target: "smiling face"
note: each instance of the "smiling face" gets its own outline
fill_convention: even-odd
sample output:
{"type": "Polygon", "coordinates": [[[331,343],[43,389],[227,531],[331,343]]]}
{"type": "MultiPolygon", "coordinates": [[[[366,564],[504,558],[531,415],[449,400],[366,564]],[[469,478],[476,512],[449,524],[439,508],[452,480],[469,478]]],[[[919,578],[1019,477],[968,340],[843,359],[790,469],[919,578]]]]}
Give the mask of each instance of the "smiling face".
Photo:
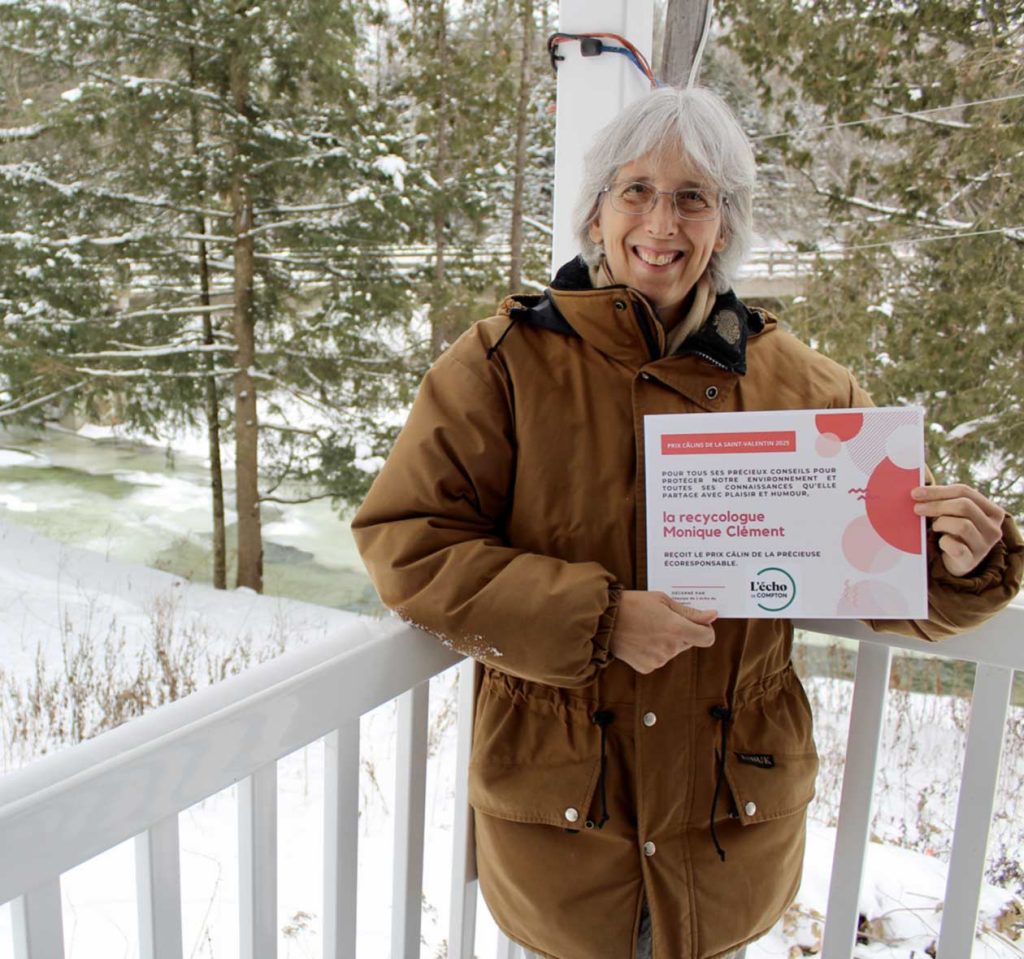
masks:
{"type": "MultiPolygon", "coordinates": [[[[725,247],[720,211],[710,220],[685,220],[676,216],[671,196],[659,196],[653,211],[641,215],[620,212],[612,206],[608,193],[603,193],[589,232],[592,241],[603,244],[607,264],[615,281],[636,288],[654,304],[667,328],[674,326],[682,317],[682,305],[706,269],[713,253],[725,247]]],[[[679,156],[653,153],[621,166],[614,180],[616,186],[638,180],[666,193],[694,187],[707,187],[689,163],[679,156]]]]}

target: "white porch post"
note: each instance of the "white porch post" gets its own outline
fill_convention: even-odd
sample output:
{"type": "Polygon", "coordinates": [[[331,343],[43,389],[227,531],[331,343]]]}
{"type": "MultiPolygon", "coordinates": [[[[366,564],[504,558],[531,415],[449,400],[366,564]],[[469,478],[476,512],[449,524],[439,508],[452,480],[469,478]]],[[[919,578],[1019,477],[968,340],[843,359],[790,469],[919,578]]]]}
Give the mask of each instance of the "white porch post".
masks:
{"type": "MultiPolygon", "coordinates": [[[[597,131],[631,101],[650,89],[649,83],[640,71],[624,56],[606,52],[596,57],[582,58],[578,41],[560,44],[558,53],[565,58],[558,66],[552,260],[552,273],[579,251],[571,230],[571,216],[584,155],[597,131]]],[[[568,33],[610,32],[621,35],[632,43],[650,60],[652,51],[654,10],[653,0],[560,0],[559,30],[568,33]]]]}

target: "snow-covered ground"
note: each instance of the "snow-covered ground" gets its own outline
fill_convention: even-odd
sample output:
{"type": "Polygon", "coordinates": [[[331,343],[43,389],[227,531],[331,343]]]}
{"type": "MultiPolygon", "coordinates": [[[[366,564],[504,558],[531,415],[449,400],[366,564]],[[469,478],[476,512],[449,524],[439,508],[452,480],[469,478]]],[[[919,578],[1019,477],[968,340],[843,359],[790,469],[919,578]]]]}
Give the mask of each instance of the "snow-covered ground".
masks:
{"type": "MultiPolygon", "coordinates": [[[[26,529],[0,524],[0,660],[7,675],[30,679],[40,649],[45,663],[61,663],[61,642],[75,644],[88,634],[99,641],[112,634],[123,637],[126,660],[146,646],[157,609],[171,610],[174,628],[188,634],[214,661],[243,634],[252,648],[276,649],[286,634],[288,643],[321,642],[352,614],[244,592],[224,594],[165,573],[121,563],[98,554],[54,543],[26,529]]],[[[280,763],[279,954],[285,959],[320,956],[322,775],[323,749],[316,743],[280,763]]],[[[235,796],[229,789],[180,814],[185,956],[216,959],[237,954],[237,852],[235,796]]],[[[872,843],[861,902],[868,932],[878,938],[857,947],[857,958],[923,959],[937,934],[945,877],[942,843],[937,838],[935,856],[872,843]]],[[[362,719],[358,959],[387,959],[390,916],[391,812],[394,807],[394,708],[389,704],[362,719]]],[[[65,935],[69,959],[129,959],[138,955],[132,847],[128,843],[63,876],[65,935]]],[[[431,683],[434,752],[428,772],[426,866],[422,957],[443,956],[447,925],[454,772],[454,728],[451,724],[452,679],[447,674],[431,683]]],[[[920,806],[918,784],[956,781],[955,763],[942,751],[962,733],[962,722],[946,698],[908,694],[895,721],[913,725],[915,747],[903,750],[899,735],[886,760],[887,791],[880,795],[881,835],[893,835],[892,823],[908,817],[906,803],[920,806]]],[[[835,830],[812,822],[802,886],[794,907],[767,937],[748,951],[748,959],[785,959],[817,953],[827,895],[835,830]]],[[[1021,957],[1021,906],[1004,890],[986,886],[982,904],[983,934],[973,955],[978,959],[1021,957]]],[[[811,680],[811,698],[822,704],[817,717],[819,737],[825,744],[845,738],[845,714],[837,705],[844,685],[833,680],[811,680]]],[[[953,821],[954,789],[927,792],[924,816],[939,834],[953,821]]],[[[483,959],[496,955],[496,930],[481,906],[476,954],[483,959]]],[[[0,906],[0,959],[13,957],[10,910],[0,906]]]]}

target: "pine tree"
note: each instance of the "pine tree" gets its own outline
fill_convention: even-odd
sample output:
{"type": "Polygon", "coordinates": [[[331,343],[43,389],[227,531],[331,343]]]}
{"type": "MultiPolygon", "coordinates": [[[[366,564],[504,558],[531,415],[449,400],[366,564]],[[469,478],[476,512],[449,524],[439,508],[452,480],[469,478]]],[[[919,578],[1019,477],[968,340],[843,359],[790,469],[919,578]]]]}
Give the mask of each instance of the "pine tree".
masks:
{"type": "MultiPolygon", "coordinates": [[[[423,297],[429,308],[433,353],[439,353],[475,319],[492,308],[496,290],[507,290],[506,246],[510,241],[515,173],[517,167],[516,130],[519,115],[531,123],[535,120],[529,99],[518,109],[520,89],[529,95],[535,88],[522,84],[524,17],[535,18],[534,4],[503,4],[488,0],[463,3],[455,16],[449,0],[407,0],[408,17],[396,24],[395,49],[386,81],[391,96],[402,104],[404,122],[414,142],[413,162],[428,173],[432,264],[421,275],[423,297]]],[[[528,179],[527,160],[535,133],[527,126],[523,140],[524,157],[523,176],[528,179]]],[[[535,30],[528,39],[531,62],[540,55],[535,30]]]]}
{"type": "Polygon", "coordinates": [[[1024,506],[1024,415],[1024,365],[1020,361],[1020,311],[1024,298],[1024,196],[1018,187],[1024,176],[1024,25],[1019,4],[985,0],[921,0],[908,4],[847,1],[817,7],[792,0],[725,0],[718,8],[729,29],[726,39],[757,80],[763,106],[779,118],[788,135],[760,141],[765,161],[783,159],[829,216],[829,222],[804,231],[809,246],[823,252],[805,299],[783,316],[804,336],[855,371],[879,403],[923,403],[930,419],[929,457],[941,481],[975,484],[1014,511],[1024,506]]]}
{"type": "Polygon", "coordinates": [[[364,6],[319,0],[235,5],[216,0],[167,0],[143,5],[96,0],[93,4],[10,6],[0,9],[0,41],[26,78],[51,77],[32,99],[4,104],[7,130],[39,129],[34,138],[7,136],[1,169],[0,234],[10,237],[0,248],[16,277],[40,259],[50,292],[35,302],[31,282],[3,290],[2,414],[51,412],[54,398],[73,394],[80,403],[113,403],[124,421],[156,432],[170,421],[208,417],[211,433],[224,420],[235,440],[239,527],[239,586],[263,587],[259,504],[289,479],[331,480],[324,494],[350,500],[360,497],[370,476],[354,462],[386,449],[393,432],[380,413],[405,394],[410,368],[417,368],[415,340],[407,335],[408,285],[392,266],[387,249],[413,232],[416,185],[385,107],[372,103],[360,71],[364,6]],[[228,380],[234,389],[233,418],[220,399],[228,380]],[[261,467],[273,488],[259,490],[261,467]],[[25,403],[27,386],[40,402],[25,403]]]}

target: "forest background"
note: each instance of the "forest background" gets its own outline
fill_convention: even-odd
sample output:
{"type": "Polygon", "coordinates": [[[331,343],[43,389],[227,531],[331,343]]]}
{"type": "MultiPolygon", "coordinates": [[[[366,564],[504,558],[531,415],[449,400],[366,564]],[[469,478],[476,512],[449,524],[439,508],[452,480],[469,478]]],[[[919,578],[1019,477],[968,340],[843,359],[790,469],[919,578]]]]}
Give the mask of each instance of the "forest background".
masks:
{"type": "MultiPolygon", "coordinates": [[[[0,424],[90,419],[158,437],[183,426],[202,427],[208,436],[214,535],[211,580],[263,589],[260,503],[329,497],[341,510],[359,501],[387,451],[423,372],[437,353],[508,291],[540,290],[547,281],[556,84],[544,41],[556,24],[556,5],[545,0],[407,0],[403,4],[341,0],[184,0],[0,3],[0,424]],[[229,543],[222,463],[233,457],[238,524],[229,543]]],[[[758,228],[764,244],[817,255],[800,296],[765,302],[795,332],[854,371],[879,404],[924,404],[929,418],[929,460],[941,481],[971,481],[1017,514],[1024,503],[1021,336],[1024,143],[1024,11],[1001,0],[804,3],[794,0],[721,0],[700,77],[735,108],[759,152],[758,228]]]]}

